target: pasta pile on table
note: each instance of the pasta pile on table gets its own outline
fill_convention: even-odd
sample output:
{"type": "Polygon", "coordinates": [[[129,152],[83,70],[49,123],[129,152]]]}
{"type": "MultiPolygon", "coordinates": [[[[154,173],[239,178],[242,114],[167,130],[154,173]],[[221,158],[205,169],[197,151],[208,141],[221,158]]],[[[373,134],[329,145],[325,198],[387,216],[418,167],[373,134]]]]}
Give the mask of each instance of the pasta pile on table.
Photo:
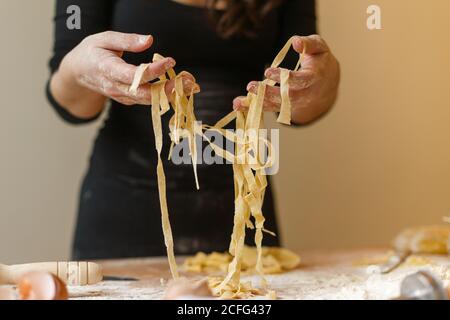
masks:
{"type": "MultiPolygon", "coordinates": [[[[185,95],[182,79],[182,73],[178,74],[172,69],[168,71],[168,79],[175,79],[175,86],[172,106],[174,113],[169,125],[172,145],[177,144],[184,138],[188,138],[197,187],[199,187],[196,168],[197,159],[195,141],[195,135],[200,135],[209,142],[215,153],[233,164],[235,195],[235,201],[234,224],[229,251],[232,258],[228,266],[226,276],[222,279],[213,281],[212,288],[215,295],[230,298],[238,298],[260,292],[251,288],[250,284],[242,284],[240,280],[242,265],[245,253],[245,234],[246,228],[256,229],[255,233],[256,259],[254,268],[261,276],[263,288],[267,286],[264,278],[262,238],[264,232],[272,233],[264,229],[264,217],[262,209],[267,182],[265,171],[273,165],[273,147],[267,139],[258,135],[263,124],[263,104],[267,86],[276,86],[275,81],[267,79],[259,83],[257,94],[249,93],[245,101],[248,111],[234,111],[229,114],[212,126],[207,125],[199,126],[196,122],[194,111],[194,92],[185,95]],[[235,154],[221,148],[209,140],[205,134],[206,129],[219,132],[227,139],[235,143],[235,154]],[[237,124],[235,133],[223,128],[233,121],[237,124]],[[261,155],[261,147],[268,153],[261,155]]],[[[166,184],[161,154],[163,140],[162,133],[161,116],[170,110],[169,100],[165,92],[164,87],[167,80],[167,76],[162,76],[158,82],[152,84],[152,118],[158,157],[158,163],[157,170],[163,230],[170,268],[174,278],[179,277],[173,249],[173,241],[169,218],[166,196],[166,184]]],[[[290,71],[286,69],[281,69],[280,82],[280,87],[282,102],[278,122],[291,125],[291,106],[289,98],[289,79],[290,71]]],[[[275,58],[271,66],[273,69],[281,64],[292,45],[292,37],[275,58]]],[[[148,64],[144,64],[139,67],[130,90],[132,92],[137,90],[148,64]]],[[[302,54],[294,71],[298,70],[301,65],[302,54]]],[[[154,61],[163,58],[159,55],[154,56],[154,61]]]]}
{"type": "MultiPolygon", "coordinates": [[[[230,263],[233,257],[227,252],[222,253],[216,252],[208,254],[199,251],[195,256],[187,258],[184,263],[184,270],[191,272],[213,274],[227,272],[229,263],[230,263]]],[[[264,274],[276,274],[285,272],[296,268],[300,263],[300,257],[296,254],[287,249],[275,247],[262,247],[262,266],[264,274]]],[[[257,260],[257,252],[256,247],[244,246],[243,251],[241,265],[241,270],[243,274],[250,275],[254,274],[257,260]]]]}

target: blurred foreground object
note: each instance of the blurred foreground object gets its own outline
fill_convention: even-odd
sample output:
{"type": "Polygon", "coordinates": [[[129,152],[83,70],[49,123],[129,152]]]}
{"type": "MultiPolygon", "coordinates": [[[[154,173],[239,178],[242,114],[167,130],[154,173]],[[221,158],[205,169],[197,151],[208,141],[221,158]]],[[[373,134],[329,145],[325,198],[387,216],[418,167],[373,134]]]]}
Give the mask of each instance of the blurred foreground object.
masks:
{"type": "Polygon", "coordinates": [[[50,273],[61,279],[66,285],[88,285],[95,284],[102,281],[102,268],[98,264],[90,262],[45,262],[41,263],[34,263],[8,266],[0,264],[0,284],[16,284],[20,278],[27,273],[36,271],[50,273]]]}
{"type": "Polygon", "coordinates": [[[394,248],[398,251],[410,251],[411,253],[442,254],[447,254],[450,250],[448,243],[450,235],[450,225],[436,225],[434,226],[426,226],[411,228],[409,228],[400,233],[394,240],[394,248]]]}
{"type": "Polygon", "coordinates": [[[419,271],[404,278],[401,284],[399,300],[449,300],[448,291],[444,287],[441,281],[431,273],[427,271],[419,271]]]}
{"type": "Polygon", "coordinates": [[[67,300],[69,295],[66,285],[61,279],[50,273],[46,272],[35,271],[25,274],[17,281],[16,288],[9,286],[0,287],[0,300],[67,300]]]}
{"type": "Polygon", "coordinates": [[[446,225],[436,225],[434,226],[425,226],[405,229],[394,239],[393,244],[395,251],[388,259],[388,261],[378,266],[378,273],[389,273],[400,265],[412,254],[437,254],[444,255],[450,253],[450,226],[446,225]]]}
{"type": "Polygon", "coordinates": [[[18,287],[19,295],[21,300],[68,300],[68,293],[67,288],[64,282],[53,274],[44,272],[31,272],[26,274],[20,279],[18,283],[18,287]]]}
{"type": "Polygon", "coordinates": [[[0,287],[0,301],[3,300],[17,300],[18,298],[16,290],[13,287],[9,286],[3,286],[5,287],[0,287]]]}
{"type": "Polygon", "coordinates": [[[164,298],[164,300],[208,300],[214,298],[208,284],[207,280],[203,280],[197,281],[189,280],[185,278],[178,278],[169,282],[164,298]]]}

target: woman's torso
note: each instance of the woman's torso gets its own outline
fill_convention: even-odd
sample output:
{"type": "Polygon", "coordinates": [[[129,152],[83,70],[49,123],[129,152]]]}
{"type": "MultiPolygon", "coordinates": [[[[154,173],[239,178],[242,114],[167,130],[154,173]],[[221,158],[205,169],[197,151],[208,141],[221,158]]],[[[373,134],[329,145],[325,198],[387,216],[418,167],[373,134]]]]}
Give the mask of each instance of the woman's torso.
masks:
{"type": "MultiPolygon", "coordinates": [[[[81,191],[79,215],[74,245],[74,258],[82,259],[158,255],[164,254],[156,176],[156,153],[151,119],[150,108],[146,106],[126,107],[112,101],[104,123],[98,134],[91,157],[90,166],[81,191]]],[[[111,29],[120,32],[154,35],[154,45],[144,53],[123,55],[126,61],[136,65],[149,62],[155,52],[172,57],[177,61],[176,71],[186,70],[193,74],[203,90],[195,96],[195,112],[197,119],[207,124],[213,124],[232,110],[232,101],[236,96],[245,95],[248,81],[262,79],[265,64],[271,61],[287,36],[285,29],[281,36],[280,10],[275,10],[267,16],[262,27],[255,38],[236,38],[225,40],[218,36],[205,8],[191,7],[167,0],[116,0],[112,12],[111,29]]],[[[231,165],[199,165],[198,172],[201,190],[196,192],[192,168],[189,164],[177,166],[166,160],[169,151],[168,122],[171,115],[169,111],[163,118],[164,142],[163,156],[167,182],[167,196],[175,243],[175,251],[184,255],[199,251],[226,250],[232,230],[234,206],[233,175],[231,165]]],[[[267,219],[266,228],[277,232],[274,206],[270,186],[267,191],[263,211],[267,219]]],[[[265,245],[278,245],[278,238],[266,237],[265,245]]]]}

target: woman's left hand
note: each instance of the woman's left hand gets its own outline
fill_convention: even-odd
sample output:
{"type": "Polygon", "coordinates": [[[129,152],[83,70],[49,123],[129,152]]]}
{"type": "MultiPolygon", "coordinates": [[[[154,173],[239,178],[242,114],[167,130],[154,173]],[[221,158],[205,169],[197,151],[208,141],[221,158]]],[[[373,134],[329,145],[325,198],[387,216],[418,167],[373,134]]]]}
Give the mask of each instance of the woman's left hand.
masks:
{"type": "MultiPolygon", "coordinates": [[[[289,92],[292,108],[291,118],[293,123],[298,124],[306,124],[318,118],[329,110],[336,100],[340,78],[340,69],[338,61],[331,52],[324,40],[318,34],[305,37],[296,36],[293,41],[293,47],[296,52],[302,53],[306,45],[305,53],[302,59],[302,68],[298,71],[291,71],[289,79],[289,92]]],[[[265,111],[279,112],[281,103],[280,87],[267,87],[264,103],[264,107],[265,111]]],[[[265,73],[266,77],[280,84],[280,68],[268,68],[265,73]]],[[[233,103],[233,109],[240,110],[246,108],[241,101],[246,97],[237,97],[233,103]]],[[[247,85],[247,91],[257,94],[258,82],[253,81],[247,85]]]]}

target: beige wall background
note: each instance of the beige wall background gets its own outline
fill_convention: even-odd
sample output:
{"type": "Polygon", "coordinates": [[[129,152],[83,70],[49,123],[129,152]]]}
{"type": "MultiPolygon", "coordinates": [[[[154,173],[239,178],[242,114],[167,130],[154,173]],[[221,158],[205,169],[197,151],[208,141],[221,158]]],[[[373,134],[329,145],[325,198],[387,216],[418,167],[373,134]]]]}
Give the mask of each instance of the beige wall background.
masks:
{"type": "MultiPolygon", "coordinates": [[[[339,100],[333,112],[313,126],[299,129],[283,128],[281,134],[281,169],[275,181],[283,235],[286,245],[295,249],[336,248],[385,245],[403,226],[438,223],[450,212],[450,45],[448,41],[450,2],[446,0],[423,1],[393,0],[319,0],[320,30],[339,59],[342,67],[342,82],[339,100]],[[366,28],[366,8],[371,4],[379,4],[382,10],[382,30],[370,31],[366,28]]],[[[0,261],[7,263],[67,258],[75,217],[78,188],[98,124],[86,127],[70,127],[59,120],[47,105],[43,92],[48,73],[46,65],[51,51],[53,0],[0,0],[0,36],[3,44],[0,53],[0,90],[1,95],[0,120],[0,261]]]]}

